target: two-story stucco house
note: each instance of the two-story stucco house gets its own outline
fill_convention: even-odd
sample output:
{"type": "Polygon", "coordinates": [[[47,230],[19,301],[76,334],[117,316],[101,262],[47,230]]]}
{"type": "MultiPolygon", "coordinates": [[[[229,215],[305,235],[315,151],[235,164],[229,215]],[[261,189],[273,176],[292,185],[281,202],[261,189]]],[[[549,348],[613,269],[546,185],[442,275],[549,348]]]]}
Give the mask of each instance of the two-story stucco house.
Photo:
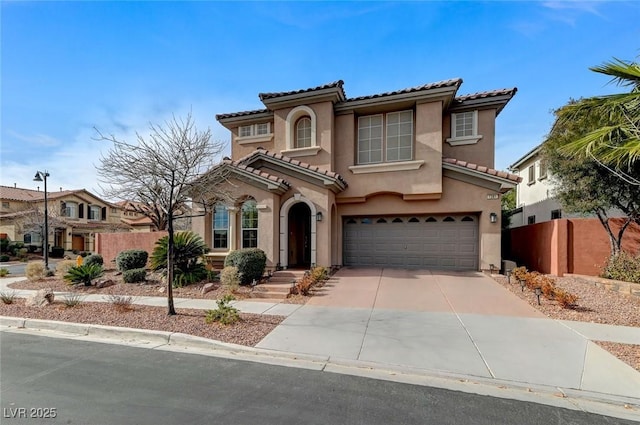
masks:
{"type": "Polygon", "coordinates": [[[259,95],[264,109],[216,115],[217,120],[231,132],[231,156],[218,165],[226,171],[225,187],[233,194],[233,202],[219,202],[213,212],[193,220],[193,229],[202,235],[211,248],[211,256],[222,258],[232,250],[248,247],[258,247],[267,253],[268,267],[292,268],[313,265],[381,266],[465,270],[488,269],[490,264],[500,264],[500,195],[515,186],[519,178],[514,175],[494,170],[495,118],[514,95],[516,88],[457,96],[462,79],[453,79],[396,91],[351,98],[346,97],[342,81],[308,89],[259,95]]]}
{"type": "MultiPolygon", "coordinates": [[[[118,206],[103,200],[84,189],[48,192],[49,229],[50,233],[49,242],[50,246],[59,246],[67,250],[94,251],[94,234],[100,232],[129,231],[130,227],[121,221],[122,211],[118,206]]],[[[0,186],[0,198],[1,202],[0,217],[0,233],[5,233],[11,240],[22,241],[26,244],[40,246],[44,236],[42,229],[44,221],[44,191],[5,186],[0,186]]]]}

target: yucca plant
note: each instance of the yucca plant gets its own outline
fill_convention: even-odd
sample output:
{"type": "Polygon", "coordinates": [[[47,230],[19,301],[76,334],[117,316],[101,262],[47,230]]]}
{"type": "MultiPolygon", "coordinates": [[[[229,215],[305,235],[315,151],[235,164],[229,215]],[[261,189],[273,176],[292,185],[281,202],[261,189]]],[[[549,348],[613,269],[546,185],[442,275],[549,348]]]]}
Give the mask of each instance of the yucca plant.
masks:
{"type": "MultiPolygon", "coordinates": [[[[201,260],[202,256],[209,251],[209,249],[202,238],[194,232],[188,231],[176,233],[174,237],[174,260],[175,274],[173,282],[174,286],[181,286],[197,282],[203,279],[208,275],[205,267],[201,260]]],[[[157,241],[151,257],[151,266],[153,270],[167,269],[168,236],[165,236],[157,241]]]]}
{"type": "Polygon", "coordinates": [[[92,280],[102,276],[104,272],[102,265],[96,264],[92,264],[84,265],[71,267],[63,278],[72,284],[82,283],[86,286],[91,286],[91,282],[92,280]]]}

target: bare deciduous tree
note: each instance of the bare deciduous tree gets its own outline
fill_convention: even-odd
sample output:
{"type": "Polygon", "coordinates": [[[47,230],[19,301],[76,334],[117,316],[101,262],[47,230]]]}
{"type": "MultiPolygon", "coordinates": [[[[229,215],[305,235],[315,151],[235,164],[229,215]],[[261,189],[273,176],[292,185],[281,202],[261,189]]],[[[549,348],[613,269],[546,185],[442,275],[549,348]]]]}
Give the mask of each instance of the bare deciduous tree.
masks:
{"type": "Polygon", "coordinates": [[[111,142],[113,145],[107,154],[101,157],[101,164],[97,167],[99,179],[106,185],[101,187],[103,196],[109,199],[118,199],[138,202],[146,206],[139,211],[152,220],[158,229],[166,229],[168,233],[167,283],[168,315],[176,314],[173,302],[174,258],[174,219],[189,216],[193,202],[201,205],[205,212],[211,205],[209,201],[226,195],[218,188],[225,178],[223,168],[217,167],[211,170],[224,148],[224,143],[211,141],[211,130],[198,131],[190,113],[183,119],[174,117],[161,125],[150,124],[150,134],[146,137],[136,133],[137,143],[129,143],[119,140],[113,135],[106,135],[97,130],[99,140],[111,142]]]}

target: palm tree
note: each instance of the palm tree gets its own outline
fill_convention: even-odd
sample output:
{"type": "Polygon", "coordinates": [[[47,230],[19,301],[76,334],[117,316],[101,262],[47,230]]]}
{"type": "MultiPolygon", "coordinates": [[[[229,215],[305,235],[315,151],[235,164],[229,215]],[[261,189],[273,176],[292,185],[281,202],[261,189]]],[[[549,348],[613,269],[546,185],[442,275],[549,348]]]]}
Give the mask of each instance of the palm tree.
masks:
{"type": "Polygon", "coordinates": [[[577,117],[593,115],[603,120],[606,124],[584,135],[562,148],[562,152],[571,156],[590,158],[617,169],[624,168],[630,168],[632,164],[640,160],[640,63],[628,62],[614,58],[614,60],[589,69],[593,71],[613,77],[611,82],[623,87],[631,87],[631,92],[582,99],[572,104],[566,106],[566,113],[561,116],[555,125],[563,125],[562,120],[572,120],[577,117]]]}

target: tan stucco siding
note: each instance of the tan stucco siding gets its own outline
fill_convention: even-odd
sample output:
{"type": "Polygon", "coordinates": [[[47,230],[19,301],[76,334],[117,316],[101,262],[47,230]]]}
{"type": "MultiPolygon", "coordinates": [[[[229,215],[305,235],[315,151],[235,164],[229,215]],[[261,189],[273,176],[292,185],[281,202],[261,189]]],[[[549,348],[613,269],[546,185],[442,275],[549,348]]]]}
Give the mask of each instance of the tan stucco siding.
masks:
{"type": "MultiPolygon", "coordinates": [[[[4,225],[0,225],[0,233],[2,233],[7,234],[8,238],[13,241],[17,240],[16,239],[15,225],[11,224],[6,224],[8,225],[2,224],[4,225]]],[[[19,238],[20,242],[22,240],[22,236],[20,233],[20,240],[19,238]]]]}
{"type": "Polygon", "coordinates": [[[443,120],[443,135],[442,144],[444,157],[449,157],[493,168],[495,165],[495,131],[496,109],[478,110],[478,134],[483,136],[477,143],[469,145],[451,146],[445,140],[451,136],[451,124],[450,115],[445,116],[443,120]]]}

